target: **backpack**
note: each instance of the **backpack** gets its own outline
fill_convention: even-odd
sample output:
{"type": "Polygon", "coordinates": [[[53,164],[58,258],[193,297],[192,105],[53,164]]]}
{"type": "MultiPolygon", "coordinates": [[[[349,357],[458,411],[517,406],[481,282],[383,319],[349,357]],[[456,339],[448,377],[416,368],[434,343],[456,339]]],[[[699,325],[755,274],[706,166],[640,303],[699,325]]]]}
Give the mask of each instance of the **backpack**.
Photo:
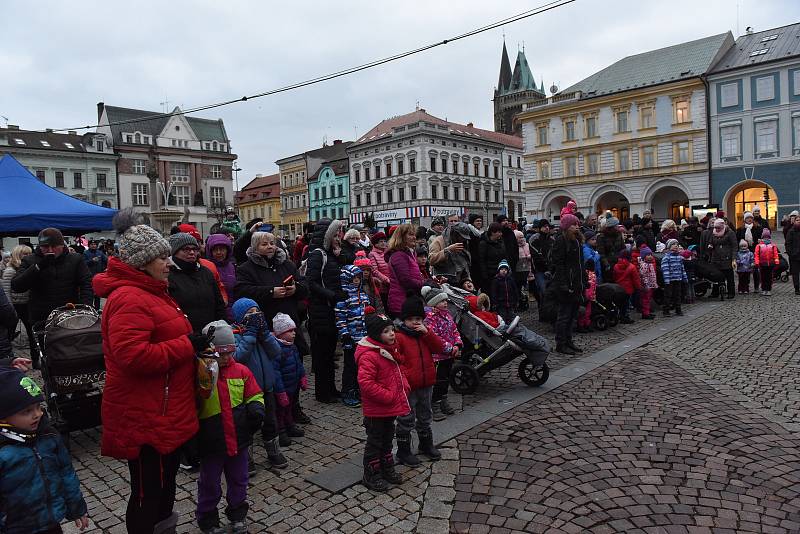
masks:
{"type": "MultiPolygon", "coordinates": [[[[327,260],[327,254],[321,247],[317,249],[322,255],[322,265],[320,273],[321,273],[321,282],[323,287],[325,287],[323,274],[326,266],[327,260]]],[[[301,276],[306,277],[308,256],[304,259],[303,259],[299,268],[298,271],[301,276]]]]}

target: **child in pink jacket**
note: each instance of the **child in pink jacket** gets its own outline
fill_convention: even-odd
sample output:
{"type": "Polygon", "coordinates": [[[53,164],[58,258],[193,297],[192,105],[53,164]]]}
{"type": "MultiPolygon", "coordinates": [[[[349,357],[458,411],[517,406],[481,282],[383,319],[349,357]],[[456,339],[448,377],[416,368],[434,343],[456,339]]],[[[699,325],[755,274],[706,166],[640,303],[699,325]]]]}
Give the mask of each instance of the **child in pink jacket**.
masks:
{"type": "Polygon", "coordinates": [[[432,354],[436,369],[436,382],[433,388],[432,401],[433,421],[439,421],[445,419],[447,415],[456,413],[449,404],[447,397],[450,374],[454,361],[460,354],[463,343],[456,324],[448,309],[447,293],[441,289],[428,286],[424,286],[421,291],[427,305],[424,323],[426,327],[433,331],[443,342],[445,349],[442,354],[432,354]]]}
{"type": "Polygon", "coordinates": [[[583,313],[578,316],[578,327],[576,331],[580,333],[586,333],[592,331],[591,324],[592,303],[596,298],[596,293],[597,279],[595,271],[595,263],[593,259],[586,259],[584,266],[588,279],[588,284],[584,291],[585,304],[585,308],[583,313]]]}
{"type": "Polygon", "coordinates": [[[651,249],[645,245],[640,248],[640,255],[638,259],[638,268],[641,281],[640,297],[641,307],[642,319],[650,320],[654,319],[655,315],[651,313],[651,309],[652,297],[654,290],[658,288],[655,258],[651,249]]]}

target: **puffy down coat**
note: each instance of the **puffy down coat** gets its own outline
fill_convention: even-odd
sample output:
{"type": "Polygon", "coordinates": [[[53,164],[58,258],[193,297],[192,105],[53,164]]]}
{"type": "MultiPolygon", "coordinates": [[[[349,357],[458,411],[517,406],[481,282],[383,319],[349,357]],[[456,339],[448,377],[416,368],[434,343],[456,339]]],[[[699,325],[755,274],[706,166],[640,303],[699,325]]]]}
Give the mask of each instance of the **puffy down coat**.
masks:
{"type": "Polygon", "coordinates": [[[409,295],[418,295],[421,288],[424,282],[423,275],[418,266],[415,253],[409,249],[396,251],[390,254],[388,261],[390,268],[390,287],[388,295],[388,308],[391,313],[395,315],[399,315],[403,304],[409,295]]]}
{"type": "Polygon", "coordinates": [[[436,382],[436,370],[432,354],[441,354],[445,348],[441,339],[430,329],[423,335],[404,326],[400,326],[396,334],[396,341],[400,355],[399,364],[407,380],[411,390],[416,390],[431,386],[436,382]]]}
{"type": "Polygon", "coordinates": [[[101,449],[103,455],[127,460],[137,458],[142,445],[151,445],[161,454],[171,453],[191,438],[198,430],[195,396],[195,352],[187,334],[192,333],[192,327],[182,310],[167,293],[167,283],[155,279],[112,256],[105,272],[94,277],[92,282],[97,295],[108,299],[102,313],[103,348],[107,373],[101,411],[103,426],[101,449]]]}
{"type": "Polygon", "coordinates": [[[379,343],[367,337],[358,342],[355,355],[358,371],[358,382],[361,392],[362,410],[364,417],[390,417],[407,415],[410,411],[410,406],[407,399],[407,394],[410,390],[409,384],[398,363],[397,345],[390,346],[379,343]]]}

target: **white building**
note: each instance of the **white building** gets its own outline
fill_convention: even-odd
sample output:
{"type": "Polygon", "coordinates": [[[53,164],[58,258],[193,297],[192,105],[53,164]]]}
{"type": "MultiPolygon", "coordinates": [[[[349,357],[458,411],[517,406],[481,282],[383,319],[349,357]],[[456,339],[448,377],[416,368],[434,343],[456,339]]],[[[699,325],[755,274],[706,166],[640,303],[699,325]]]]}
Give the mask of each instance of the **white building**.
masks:
{"type": "Polygon", "coordinates": [[[471,123],[464,125],[446,121],[430,115],[422,108],[411,113],[382,121],[346,149],[350,160],[350,221],[357,224],[371,213],[380,227],[407,221],[429,227],[433,217],[455,213],[464,216],[473,213],[481,214],[487,223],[506,210],[520,216],[523,208],[521,142],[519,137],[476,128],[471,123]]]}

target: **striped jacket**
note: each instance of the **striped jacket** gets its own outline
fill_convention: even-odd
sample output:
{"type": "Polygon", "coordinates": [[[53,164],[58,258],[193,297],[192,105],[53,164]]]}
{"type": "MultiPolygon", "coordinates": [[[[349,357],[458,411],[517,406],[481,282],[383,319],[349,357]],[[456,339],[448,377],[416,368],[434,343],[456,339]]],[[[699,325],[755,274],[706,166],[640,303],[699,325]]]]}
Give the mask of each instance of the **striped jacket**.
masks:
{"type": "Polygon", "coordinates": [[[674,282],[688,281],[687,275],[683,263],[683,258],[677,253],[670,252],[665,254],[661,261],[661,268],[664,284],[668,284],[674,282]]]}
{"type": "Polygon", "coordinates": [[[342,348],[352,349],[356,343],[367,335],[364,317],[365,313],[365,307],[371,303],[368,296],[362,289],[362,283],[357,285],[352,282],[356,276],[363,276],[361,269],[352,265],[345,265],[341,270],[340,279],[342,288],[348,295],[347,299],[336,303],[335,310],[336,325],[340,338],[349,335],[352,339],[353,345],[342,348]]]}

